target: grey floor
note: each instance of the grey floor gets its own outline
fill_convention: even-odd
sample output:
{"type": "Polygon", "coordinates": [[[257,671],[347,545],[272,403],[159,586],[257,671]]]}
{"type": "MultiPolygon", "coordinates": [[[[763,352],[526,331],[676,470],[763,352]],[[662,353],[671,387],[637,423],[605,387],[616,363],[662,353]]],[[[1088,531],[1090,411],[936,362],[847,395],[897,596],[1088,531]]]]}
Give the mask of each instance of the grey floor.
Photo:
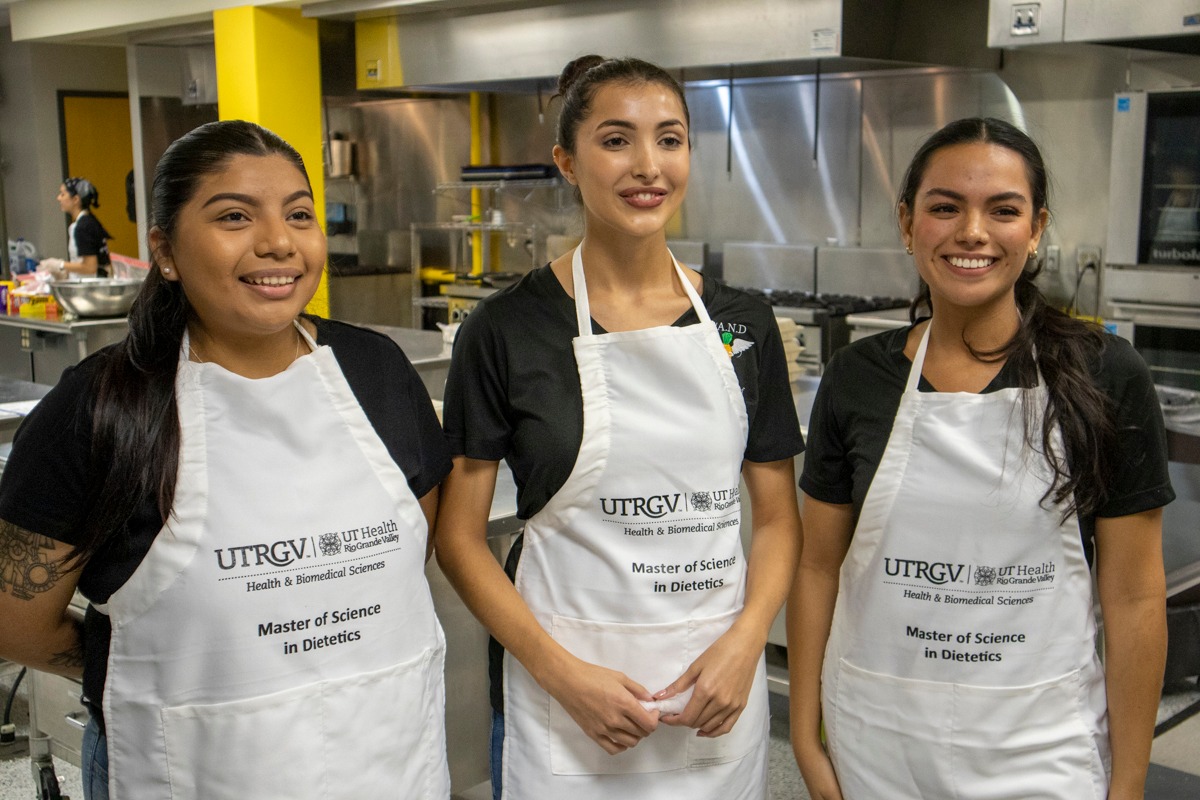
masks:
{"type": "MultiPolygon", "coordinates": [[[[1194,800],[1200,796],[1200,712],[1156,738],[1152,758],[1152,771],[1147,788],[1146,800],[1194,800]]],[[[802,783],[788,741],[787,698],[771,694],[772,714],[769,773],[771,800],[810,800],[802,783]]],[[[13,745],[0,745],[0,800],[36,800],[25,740],[28,718],[23,686],[13,706],[13,720],[18,729],[18,741],[13,745]]],[[[1171,688],[1160,707],[1160,722],[1200,703],[1200,688],[1189,684],[1171,688]]],[[[59,758],[55,762],[63,795],[78,800],[83,798],[79,769],[59,758]]],[[[6,698],[15,676],[11,670],[0,675],[0,704],[6,698]]]]}

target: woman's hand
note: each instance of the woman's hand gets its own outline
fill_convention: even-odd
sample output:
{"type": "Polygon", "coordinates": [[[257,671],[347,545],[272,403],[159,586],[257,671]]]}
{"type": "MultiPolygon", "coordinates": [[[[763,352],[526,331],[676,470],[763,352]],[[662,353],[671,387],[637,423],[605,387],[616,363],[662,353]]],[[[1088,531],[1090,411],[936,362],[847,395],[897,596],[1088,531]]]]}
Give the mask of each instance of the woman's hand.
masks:
{"type": "Polygon", "coordinates": [[[574,663],[564,669],[554,670],[552,678],[546,678],[543,688],[563,707],[584,733],[608,753],[614,755],[632,748],[656,729],[659,721],[658,712],[647,710],[641,703],[651,701],[651,695],[645,688],[622,673],[574,658],[574,663]]]}
{"type": "Polygon", "coordinates": [[[64,280],[68,275],[64,260],[60,258],[47,258],[41,260],[38,265],[38,271],[44,272],[50,275],[53,280],[64,280]]]}
{"type": "Polygon", "coordinates": [[[655,700],[669,699],[692,687],[692,696],[681,713],[661,715],[663,724],[696,728],[701,737],[718,737],[731,731],[745,707],[766,642],[735,624],[695,660],[683,674],[665,689],[654,695],[655,700]]]}
{"type": "Polygon", "coordinates": [[[794,741],[794,753],[803,779],[811,797],[815,800],[842,800],[842,794],[830,759],[819,741],[807,742],[794,741]]]}

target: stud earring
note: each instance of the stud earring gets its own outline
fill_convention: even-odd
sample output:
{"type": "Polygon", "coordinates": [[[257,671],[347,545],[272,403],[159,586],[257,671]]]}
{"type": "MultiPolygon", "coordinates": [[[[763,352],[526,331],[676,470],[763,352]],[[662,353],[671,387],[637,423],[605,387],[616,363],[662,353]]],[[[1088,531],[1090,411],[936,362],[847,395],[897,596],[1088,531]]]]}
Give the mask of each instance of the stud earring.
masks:
{"type": "Polygon", "coordinates": [[[162,270],[164,274],[168,274],[172,271],[171,270],[170,268],[163,268],[163,270],[162,270]]]}

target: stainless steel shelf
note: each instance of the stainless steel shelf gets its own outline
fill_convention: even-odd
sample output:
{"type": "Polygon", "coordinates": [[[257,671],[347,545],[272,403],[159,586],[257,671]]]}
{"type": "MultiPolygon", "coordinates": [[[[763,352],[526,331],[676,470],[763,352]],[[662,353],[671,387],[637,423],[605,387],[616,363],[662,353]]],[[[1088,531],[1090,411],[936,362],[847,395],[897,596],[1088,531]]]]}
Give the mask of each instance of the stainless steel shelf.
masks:
{"type": "Polygon", "coordinates": [[[414,297],[413,304],[415,307],[426,308],[431,308],[448,309],[448,297],[444,296],[426,296],[424,297],[414,297]]]}
{"type": "Polygon", "coordinates": [[[438,183],[434,191],[437,192],[453,190],[473,189],[490,190],[553,188],[562,186],[566,183],[561,178],[547,178],[545,179],[510,179],[446,182],[438,183]]]}
{"type": "Polygon", "coordinates": [[[415,231],[430,230],[440,230],[451,231],[456,230],[472,232],[476,231],[491,232],[511,232],[531,234],[535,226],[529,223],[511,222],[497,223],[480,221],[482,222],[447,222],[411,223],[411,230],[415,231]]]}

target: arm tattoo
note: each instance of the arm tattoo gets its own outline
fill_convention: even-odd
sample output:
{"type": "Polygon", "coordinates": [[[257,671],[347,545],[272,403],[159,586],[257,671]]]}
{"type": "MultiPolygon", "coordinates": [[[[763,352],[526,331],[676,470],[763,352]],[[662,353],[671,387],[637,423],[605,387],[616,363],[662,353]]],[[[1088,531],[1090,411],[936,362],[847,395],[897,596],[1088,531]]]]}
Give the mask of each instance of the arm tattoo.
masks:
{"type": "Polygon", "coordinates": [[[0,521],[0,591],[7,592],[17,599],[30,600],[38,594],[52,588],[61,576],[63,559],[53,557],[57,544],[54,539],[27,531],[9,523],[0,521]]]}
{"type": "Polygon", "coordinates": [[[76,633],[74,644],[67,650],[53,654],[48,662],[48,666],[69,669],[83,668],[84,664],[83,632],[81,623],[74,621],[76,633]]]}

